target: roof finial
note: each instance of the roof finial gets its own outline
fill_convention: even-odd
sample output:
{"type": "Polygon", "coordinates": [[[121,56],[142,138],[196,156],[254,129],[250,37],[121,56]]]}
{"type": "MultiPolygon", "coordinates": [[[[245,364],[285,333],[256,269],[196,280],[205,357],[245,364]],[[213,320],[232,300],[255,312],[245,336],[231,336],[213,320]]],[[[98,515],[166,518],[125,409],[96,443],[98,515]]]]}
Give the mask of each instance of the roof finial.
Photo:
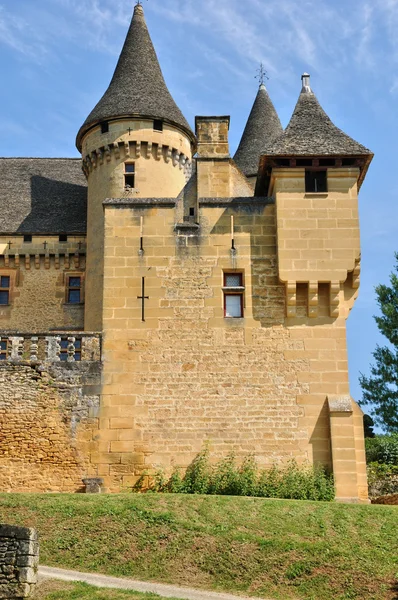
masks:
{"type": "Polygon", "coordinates": [[[259,80],[260,86],[260,87],[265,85],[264,84],[265,79],[269,80],[269,77],[267,72],[262,62],[261,61],[259,69],[257,69],[257,73],[259,73],[254,77],[259,80]]]}
{"type": "Polygon", "coordinates": [[[302,92],[308,93],[312,93],[312,90],[310,84],[310,76],[308,73],[304,73],[301,78],[302,80],[302,92]]]}

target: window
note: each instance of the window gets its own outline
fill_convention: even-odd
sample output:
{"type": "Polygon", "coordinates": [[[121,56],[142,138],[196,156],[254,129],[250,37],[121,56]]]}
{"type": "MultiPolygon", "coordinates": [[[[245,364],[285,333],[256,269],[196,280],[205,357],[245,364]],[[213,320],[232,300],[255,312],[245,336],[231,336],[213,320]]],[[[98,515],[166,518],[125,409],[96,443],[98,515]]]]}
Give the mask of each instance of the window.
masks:
{"type": "MultiPolygon", "coordinates": [[[[61,361],[66,362],[68,358],[69,354],[68,353],[68,347],[71,342],[66,338],[61,338],[60,346],[61,344],[60,359],[61,361]]],[[[76,339],[74,343],[75,353],[74,352],[74,357],[75,361],[81,361],[81,339],[76,339]]]]}
{"type": "Polygon", "coordinates": [[[82,277],[78,276],[68,276],[67,285],[67,295],[66,302],[70,304],[78,304],[82,302],[82,277]]]}
{"type": "Polygon", "coordinates": [[[134,188],[135,186],[135,163],[125,163],[125,187],[134,188]]]}
{"type": "Polygon", "coordinates": [[[25,234],[24,237],[24,242],[27,243],[31,243],[32,241],[32,235],[30,234],[25,234]]]}
{"type": "Polygon", "coordinates": [[[10,276],[0,276],[0,305],[7,305],[9,304],[10,294],[10,276]]]}
{"type": "Polygon", "coordinates": [[[162,132],[163,130],[163,121],[161,120],[154,120],[153,128],[155,131],[159,131],[162,132]]]}
{"type": "Polygon", "coordinates": [[[59,237],[59,242],[67,242],[68,240],[68,236],[65,234],[60,234],[59,237]]]}
{"type": "Polygon", "coordinates": [[[229,318],[243,318],[244,298],[243,275],[242,273],[224,273],[224,286],[223,290],[224,294],[224,317],[229,318]]]}
{"type": "Polygon", "coordinates": [[[7,360],[8,342],[7,340],[1,340],[0,338],[0,361],[3,361],[7,360]]]}
{"type": "Polygon", "coordinates": [[[308,193],[327,193],[327,170],[315,170],[317,171],[310,170],[306,170],[305,175],[305,191],[308,193]]]}
{"type": "Polygon", "coordinates": [[[195,216],[195,209],[194,207],[190,207],[189,211],[189,215],[192,217],[195,216]]]}
{"type": "Polygon", "coordinates": [[[109,132],[109,123],[106,121],[101,123],[101,133],[104,134],[109,132]]]}

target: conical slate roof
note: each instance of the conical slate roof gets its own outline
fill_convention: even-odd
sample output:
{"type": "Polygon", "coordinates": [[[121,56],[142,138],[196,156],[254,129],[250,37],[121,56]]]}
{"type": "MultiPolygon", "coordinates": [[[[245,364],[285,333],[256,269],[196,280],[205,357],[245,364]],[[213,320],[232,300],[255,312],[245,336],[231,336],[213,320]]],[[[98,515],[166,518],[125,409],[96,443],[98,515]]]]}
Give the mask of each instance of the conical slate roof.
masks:
{"type": "Polygon", "coordinates": [[[279,118],[265,86],[261,83],[239,145],[234,157],[236,163],[243,173],[247,176],[257,175],[260,156],[264,153],[264,149],[270,145],[283,131],[279,118]]]}
{"type": "Polygon", "coordinates": [[[310,75],[304,74],[302,78],[303,82],[303,87],[290,122],[283,134],[277,138],[271,146],[265,149],[264,153],[270,156],[274,155],[295,156],[313,156],[372,155],[371,151],[351,138],[333,124],[320,105],[309,84],[310,75]]]}
{"type": "Polygon", "coordinates": [[[165,83],[155,50],[147,28],[142,5],[136,5],[130,27],[111,82],[106,92],[90,114],[79,131],[76,142],[78,149],[81,150],[81,141],[84,134],[93,126],[103,121],[126,116],[137,116],[164,120],[180,127],[194,140],[194,135],[188,123],[174,101],[165,83]]]}

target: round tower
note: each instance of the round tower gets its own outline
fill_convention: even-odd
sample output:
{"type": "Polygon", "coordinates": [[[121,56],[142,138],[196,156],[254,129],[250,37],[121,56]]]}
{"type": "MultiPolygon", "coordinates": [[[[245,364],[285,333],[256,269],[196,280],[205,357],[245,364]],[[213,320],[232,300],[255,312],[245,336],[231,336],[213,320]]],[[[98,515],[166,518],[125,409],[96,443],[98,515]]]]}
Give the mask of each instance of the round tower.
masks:
{"type": "Polygon", "coordinates": [[[88,183],[87,264],[85,303],[85,330],[102,330],[103,262],[104,238],[103,201],[108,198],[162,198],[176,198],[183,188],[190,174],[192,157],[196,144],[196,139],[186,120],[174,101],[166,85],[146,24],[142,5],[138,4],[135,9],[129,30],[111,82],[106,92],[90,114],[78,132],[76,144],[83,157],[83,167],[88,183]]]}

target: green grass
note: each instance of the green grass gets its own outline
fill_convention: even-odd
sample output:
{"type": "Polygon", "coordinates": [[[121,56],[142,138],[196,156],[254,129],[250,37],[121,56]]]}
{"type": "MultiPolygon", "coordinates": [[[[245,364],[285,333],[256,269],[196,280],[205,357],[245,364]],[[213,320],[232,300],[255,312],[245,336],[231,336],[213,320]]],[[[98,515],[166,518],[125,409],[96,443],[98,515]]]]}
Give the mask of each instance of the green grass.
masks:
{"type": "Polygon", "coordinates": [[[397,507],[348,505],[329,503],[218,496],[151,494],[141,495],[0,495],[0,522],[36,527],[41,537],[41,563],[47,565],[189,586],[283,600],[297,599],[308,600],[398,600],[398,565],[397,546],[398,512],[397,507]]]}
{"type": "Polygon", "coordinates": [[[162,600],[162,598],[156,594],[108,589],[100,589],[88,585],[84,583],[79,583],[75,582],[69,583],[53,580],[47,580],[38,584],[30,600],[124,600],[128,599],[133,600],[162,600]]]}

